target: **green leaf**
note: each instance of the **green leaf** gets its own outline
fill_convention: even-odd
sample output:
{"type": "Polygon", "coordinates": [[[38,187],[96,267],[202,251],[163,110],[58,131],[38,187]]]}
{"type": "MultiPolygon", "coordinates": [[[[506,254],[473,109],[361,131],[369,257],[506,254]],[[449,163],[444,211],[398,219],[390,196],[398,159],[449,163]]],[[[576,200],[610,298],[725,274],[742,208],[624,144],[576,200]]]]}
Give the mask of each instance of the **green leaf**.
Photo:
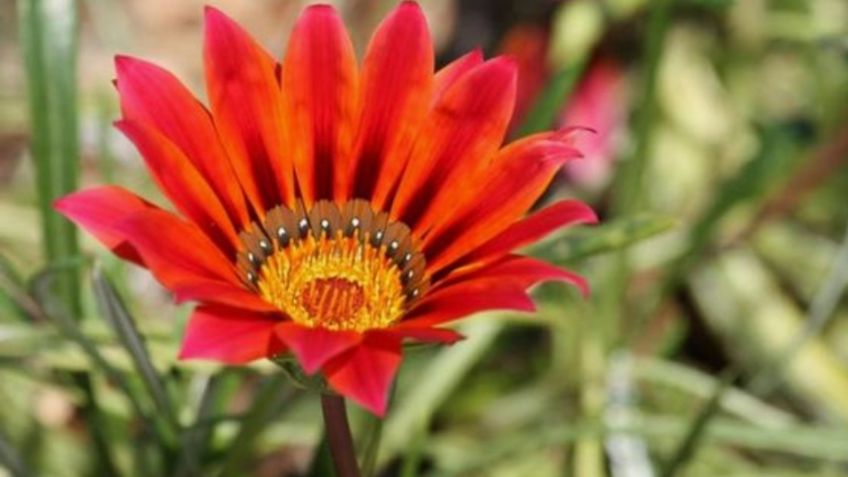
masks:
{"type": "Polygon", "coordinates": [[[687,462],[692,458],[705,437],[708,425],[720,411],[722,399],[726,390],[739,374],[736,369],[728,369],[723,373],[712,394],[701,410],[692,421],[684,437],[662,469],[661,477],[673,477],[680,474],[687,462]]]}
{"type": "Polygon", "coordinates": [[[242,475],[243,470],[249,459],[253,450],[253,444],[267,427],[272,418],[278,413],[282,405],[291,395],[291,388],[286,386],[287,379],[281,372],[263,380],[258,389],[248,412],[245,416],[237,435],[232,441],[226,454],[220,477],[233,477],[242,475]]]}
{"type": "Polygon", "coordinates": [[[175,468],[174,477],[190,477],[202,474],[204,459],[207,454],[215,424],[214,417],[223,413],[228,399],[236,389],[239,382],[232,373],[227,373],[226,370],[209,378],[200,398],[197,413],[193,423],[183,431],[178,462],[175,468]]]}
{"type": "Polygon", "coordinates": [[[585,61],[578,61],[562,68],[549,80],[544,89],[535,102],[518,130],[517,136],[521,137],[550,129],[555,126],[556,121],[562,109],[568,100],[583,72],[585,65],[585,61]]]}
{"type": "Polygon", "coordinates": [[[35,275],[31,281],[32,294],[21,295],[27,300],[27,308],[33,311],[39,319],[51,321],[65,338],[77,345],[90,361],[93,367],[103,373],[108,380],[121,390],[123,394],[129,402],[134,412],[145,426],[149,425],[153,429],[144,428],[144,430],[153,430],[157,439],[157,443],[163,451],[167,449],[172,440],[171,431],[162,427],[161,420],[147,412],[144,405],[138,396],[138,392],[124,374],[119,371],[103,356],[98,347],[79,327],[79,323],[67,309],[63,301],[57,297],[51,294],[51,280],[55,279],[57,275],[53,269],[49,268],[35,275]]]}
{"type": "MultiPolygon", "coordinates": [[[[31,118],[32,150],[36,167],[36,183],[46,257],[53,262],[77,256],[79,252],[75,227],[53,209],[53,201],[77,188],[79,148],[78,142],[77,101],[77,82],[76,78],[78,14],[77,3],[73,0],[22,0],[18,2],[20,33],[25,62],[31,118]]],[[[78,269],[64,269],[54,284],[71,314],[78,317],[80,310],[78,269]]]]}
{"type": "Polygon", "coordinates": [[[321,439],[317,447],[313,458],[305,477],[336,477],[336,473],[328,440],[325,434],[321,439]]]}
{"type": "Polygon", "coordinates": [[[614,183],[613,209],[616,215],[627,215],[642,209],[643,203],[643,182],[650,146],[651,137],[658,111],[658,107],[656,98],[659,67],[666,41],[666,36],[673,8],[676,2],[672,0],[657,0],[650,3],[651,9],[647,25],[647,33],[643,46],[645,59],[640,96],[634,124],[635,140],[632,158],[620,162],[614,183]]]}
{"type": "Polygon", "coordinates": [[[548,241],[534,247],[530,251],[531,255],[539,256],[560,264],[567,263],[592,256],[621,249],[643,240],[653,237],[669,230],[676,224],[675,220],[667,216],[642,214],[632,217],[616,219],[597,226],[570,231],[566,236],[558,240],[548,241]]]}
{"type": "Polygon", "coordinates": [[[135,367],[158,410],[164,420],[173,432],[177,432],[179,428],[172,403],[166,389],[165,385],[151,361],[150,355],[144,341],[126,307],[113,286],[99,268],[95,267],[92,278],[95,297],[99,308],[101,312],[112,326],[118,338],[131,357],[135,367]]]}
{"type": "MultiPolygon", "coordinates": [[[[364,425],[365,430],[358,440],[361,449],[359,461],[361,463],[361,472],[364,477],[374,477],[376,474],[377,459],[383,432],[384,420],[374,416],[369,415],[366,417],[367,421],[364,425]]],[[[394,400],[390,396],[390,403],[394,400]]],[[[394,394],[394,387],[391,393],[394,394]]]]}
{"type": "Polygon", "coordinates": [[[378,465],[386,463],[399,452],[407,448],[415,438],[425,432],[434,414],[447,397],[458,387],[462,379],[481,358],[485,352],[492,344],[503,325],[497,321],[494,314],[488,313],[464,324],[459,330],[469,338],[437,353],[438,354],[416,380],[417,385],[406,391],[390,414],[383,431],[384,449],[380,456],[378,465]]]}

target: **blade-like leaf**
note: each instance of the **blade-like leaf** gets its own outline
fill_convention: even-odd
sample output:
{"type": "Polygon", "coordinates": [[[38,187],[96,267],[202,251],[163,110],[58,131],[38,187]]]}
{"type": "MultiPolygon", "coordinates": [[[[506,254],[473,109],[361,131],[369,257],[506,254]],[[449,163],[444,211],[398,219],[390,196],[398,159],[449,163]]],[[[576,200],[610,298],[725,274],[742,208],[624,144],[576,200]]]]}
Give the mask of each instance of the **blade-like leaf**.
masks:
{"type": "Polygon", "coordinates": [[[723,373],[712,394],[700,411],[695,417],[688,428],[684,437],[664,466],[661,472],[660,477],[672,477],[680,474],[687,462],[693,457],[704,438],[709,424],[720,411],[722,399],[725,392],[739,373],[734,369],[728,369],[723,373]]]}
{"type": "Polygon", "coordinates": [[[95,267],[92,278],[95,297],[99,308],[113,328],[118,338],[131,357],[136,369],[139,373],[145,386],[162,417],[172,430],[177,431],[179,426],[176,420],[173,406],[164,383],[152,362],[144,340],[137,328],[134,320],[114,287],[100,269],[95,267]]]}
{"type": "Polygon", "coordinates": [[[493,342],[503,326],[489,313],[464,325],[460,330],[470,338],[441,351],[417,379],[417,384],[414,388],[406,390],[403,398],[399,399],[383,429],[384,445],[377,465],[384,464],[411,443],[411,440],[426,430],[433,415],[446,398],[457,388],[463,377],[482,356],[493,342]]]}
{"type": "MultiPolygon", "coordinates": [[[[42,225],[43,243],[48,260],[52,262],[77,256],[79,252],[75,227],[52,209],[54,200],[76,189],[78,172],[77,82],[76,78],[78,11],[76,0],[23,0],[18,2],[21,40],[25,61],[31,118],[32,150],[36,167],[36,181],[42,225]]],[[[54,285],[74,316],[78,316],[80,311],[78,269],[64,269],[54,285]]]]}
{"type": "Polygon", "coordinates": [[[518,130],[517,136],[521,137],[542,131],[548,130],[554,127],[558,116],[568,100],[583,72],[585,65],[585,61],[577,61],[562,68],[549,80],[544,89],[535,102],[518,130]]]}
{"type": "Polygon", "coordinates": [[[638,216],[613,220],[592,228],[569,231],[567,235],[560,240],[548,241],[534,247],[529,251],[533,255],[542,257],[559,264],[563,264],[596,255],[620,249],[670,230],[676,223],[671,217],[656,215],[638,215],[638,216]]]}
{"type": "Polygon", "coordinates": [[[257,439],[266,428],[272,417],[279,412],[281,406],[290,396],[291,388],[287,386],[288,380],[281,372],[265,379],[256,391],[251,407],[243,420],[237,436],[233,439],[225,457],[220,476],[225,477],[242,475],[243,469],[253,450],[253,445],[257,439]]]}

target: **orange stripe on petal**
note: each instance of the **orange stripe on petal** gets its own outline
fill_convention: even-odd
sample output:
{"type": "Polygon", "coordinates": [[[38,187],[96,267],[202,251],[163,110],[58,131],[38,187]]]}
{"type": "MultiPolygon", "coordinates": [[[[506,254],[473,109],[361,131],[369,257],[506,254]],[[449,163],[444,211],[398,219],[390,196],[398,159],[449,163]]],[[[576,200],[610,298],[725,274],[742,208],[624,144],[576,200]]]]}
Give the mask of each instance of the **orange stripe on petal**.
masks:
{"type": "Polygon", "coordinates": [[[224,151],[212,122],[210,114],[172,74],[152,63],[124,56],[117,56],[115,60],[117,75],[117,87],[120,94],[122,113],[125,119],[150,125],[176,145],[194,165],[210,185],[225,207],[232,221],[240,227],[248,223],[248,212],[242,191],[237,181],[228,157],[224,151]]]}
{"type": "Polygon", "coordinates": [[[146,209],[128,216],[115,225],[115,230],[124,236],[139,253],[147,267],[164,287],[179,294],[181,287],[190,288],[213,281],[229,283],[237,287],[242,287],[233,264],[221,251],[196,225],[189,223],[166,211],[154,209],[146,209]]]}
{"type": "Polygon", "coordinates": [[[469,280],[448,289],[424,303],[423,301],[411,312],[409,316],[402,324],[406,326],[429,327],[440,325],[478,312],[490,310],[507,310],[529,312],[535,311],[535,306],[532,300],[523,289],[514,286],[500,285],[487,281],[480,283],[476,281],[469,280]]]}
{"type": "Polygon", "coordinates": [[[189,320],[179,357],[183,359],[208,359],[230,364],[241,364],[282,353],[286,349],[274,335],[274,328],[280,321],[266,314],[259,314],[236,308],[217,306],[200,306],[194,311],[189,320]]]}
{"type": "Polygon", "coordinates": [[[246,309],[258,312],[279,312],[278,308],[262,299],[259,295],[241,286],[228,282],[217,280],[202,281],[198,280],[188,285],[181,285],[174,289],[175,301],[181,303],[188,301],[194,301],[204,303],[212,303],[246,309]]]}
{"type": "Polygon", "coordinates": [[[358,75],[356,58],[352,45],[342,22],[335,10],[329,5],[317,5],[306,8],[291,34],[283,67],[283,93],[286,97],[287,114],[290,120],[291,136],[297,138],[291,145],[300,190],[308,208],[316,199],[329,199],[342,194],[340,172],[349,169],[344,162],[349,160],[358,106],[358,75]]]}
{"type": "Polygon", "coordinates": [[[226,150],[231,158],[236,174],[258,215],[262,217],[267,209],[282,202],[292,206],[294,202],[294,181],[291,162],[286,155],[285,124],[282,95],[277,80],[277,63],[235,22],[216,9],[206,7],[204,53],[208,94],[215,122],[226,150]]]}
{"type": "Polygon", "coordinates": [[[518,248],[535,242],[558,229],[573,224],[592,224],[597,222],[597,217],[593,210],[587,205],[575,200],[563,200],[552,205],[515,223],[467,256],[462,258],[460,264],[469,263],[479,264],[495,260],[508,253],[518,248]]]}
{"type": "Polygon", "coordinates": [[[510,255],[491,265],[472,271],[459,271],[443,280],[414,307],[399,326],[434,326],[481,311],[490,310],[510,310],[531,312],[535,310],[535,306],[526,291],[530,286],[543,281],[556,280],[575,285],[584,295],[588,293],[588,285],[583,278],[569,271],[532,258],[510,255]]]}
{"type": "Polygon", "coordinates": [[[478,66],[466,74],[455,84],[447,89],[442,97],[435,104],[415,144],[393,205],[393,214],[417,230],[426,230],[432,222],[444,219],[435,215],[436,209],[427,209],[428,205],[447,201],[455,189],[463,188],[462,183],[485,167],[497,151],[502,142],[512,111],[515,93],[516,75],[515,68],[510,60],[499,58],[478,66]]]}
{"type": "Polygon", "coordinates": [[[434,79],[433,99],[434,103],[443,95],[445,91],[467,73],[472,70],[483,62],[483,54],[481,49],[477,48],[455,60],[442,68],[435,74],[434,79]]]}
{"type": "Polygon", "coordinates": [[[489,282],[499,285],[509,285],[525,290],[535,284],[544,281],[558,281],[570,284],[578,288],[584,296],[589,294],[589,286],[584,278],[566,269],[533,258],[517,255],[506,255],[496,262],[481,268],[458,270],[440,282],[436,291],[446,289],[469,280],[476,281],[480,283],[489,282]]]}
{"type": "Polygon", "coordinates": [[[476,177],[471,177],[466,181],[469,186],[464,190],[458,188],[453,200],[446,200],[434,206],[434,213],[443,219],[424,239],[423,247],[428,259],[428,272],[434,274],[460,257],[486,242],[520,219],[543,193],[557,172],[566,161],[579,157],[579,152],[574,149],[560,133],[546,133],[533,136],[517,142],[503,149],[488,168],[476,177]]]}
{"type": "Polygon", "coordinates": [[[137,147],[159,187],[169,199],[182,213],[193,221],[224,250],[231,253],[238,248],[239,241],[236,233],[223,206],[208,184],[194,166],[174,144],[154,129],[138,122],[123,120],[115,124],[137,147]]]}
{"type": "Polygon", "coordinates": [[[404,168],[411,145],[431,102],[434,62],[432,44],[425,18],[418,5],[412,2],[403,2],[380,25],[369,44],[364,63],[362,79],[363,109],[353,157],[352,171],[344,176],[353,182],[345,188],[355,197],[371,198],[376,209],[382,209],[397,183],[404,168]]]}
{"type": "Polygon", "coordinates": [[[92,234],[94,237],[120,257],[143,266],[143,262],[134,247],[128,242],[125,234],[116,229],[116,224],[122,219],[137,212],[157,207],[131,192],[116,186],[102,186],[83,190],[69,194],[55,201],[54,208],[63,215],[92,234]]]}

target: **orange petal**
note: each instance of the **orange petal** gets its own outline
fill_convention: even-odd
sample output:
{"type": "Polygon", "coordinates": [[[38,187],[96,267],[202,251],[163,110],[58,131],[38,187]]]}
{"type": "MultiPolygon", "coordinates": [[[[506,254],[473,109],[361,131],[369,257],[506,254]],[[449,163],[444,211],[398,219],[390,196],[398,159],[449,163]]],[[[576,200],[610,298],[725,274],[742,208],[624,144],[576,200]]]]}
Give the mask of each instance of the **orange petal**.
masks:
{"type": "Polygon", "coordinates": [[[423,248],[428,259],[428,272],[433,274],[463,255],[486,242],[521,218],[543,193],[556,173],[567,160],[580,156],[561,133],[546,133],[533,136],[517,142],[503,149],[488,168],[478,175],[467,180],[468,187],[455,189],[453,199],[434,205],[434,213],[443,218],[424,239],[423,248]]]}
{"type": "Polygon", "coordinates": [[[584,278],[568,270],[534,258],[512,254],[501,257],[498,261],[480,268],[456,270],[438,283],[430,294],[437,296],[439,292],[466,281],[475,281],[479,283],[488,282],[499,285],[508,285],[524,290],[537,283],[544,281],[558,281],[570,284],[578,288],[583,295],[589,295],[589,286],[584,278]]]}
{"type": "Polygon", "coordinates": [[[529,312],[535,311],[535,306],[532,300],[524,290],[511,285],[499,284],[489,281],[480,281],[468,280],[456,285],[433,297],[426,302],[421,302],[401,324],[405,326],[431,327],[452,321],[478,312],[490,310],[507,310],[529,312]]]}
{"type": "Polygon", "coordinates": [[[260,296],[240,285],[235,285],[231,282],[218,280],[205,280],[195,279],[189,284],[182,284],[173,289],[176,303],[191,301],[216,304],[235,307],[258,312],[279,312],[278,308],[262,299],[260,296]]]}
{"type": "Polygon", "coordinates": [[[290,152],[294,158],[299,188],[308,208],[317,199],[334,199],[334,190],[342,186],[340,172],[347,169],[343,162],[349,160],[357,112],[358,78],[356,58],[352,45],[342,22],[335,10],[330,5],[315,5],[307,7],[295,26],[290,37],[283,67],[283,92],[286,98],[291,136],[298,139],[291,142],[290,152]]]}
{"type": "Polygon", "coordinates": [[[354,181],[345,188],[353,197],[372,198],[375,209],[382,209],[388,197],[392,192],[405,165],[412,142],[429,107],[432,90],[434,62],[432,44],[425,18],[418,5],[405,0],[380,25],[369,44],[364,62],[362,77],[362,91],[363,109],[354,149],[352,170],[343,177],[354,181]]]}
{"type": "Polygon", "coordinates": [[[207,6],[205,20],[205,40],[204,53],[208,94],[215,122],[226,150],[231,158],[236,174],[250,201],[260,217],[273,206],[282,203],[293,205],[295,188],[291,162],[286,155],[286,130],[282,95],[276,77],[277,63],[235,22],[216,9],[207,6]]]}
{"type": "Polygon", "coordinates": [[[456,266],[472,263],[476,266],[495,260],[520,247],[536,242],[546,235],[565,226],[582,223],[589,224],[597,222],[597,217],[592,209],[579,201],[571,200],[564,200],[554,204],[515,223],[480,247],[474,250],[467,256],[460,259],[456,266]]]}
{"type": "Polygon", "coordinates": [[[584,295],[588,293],[588,285],[583,278],[569,271],[532,258],[510,255],[491,265],[472,271],[459,271],[443,280],[421,300],[414,307],[399,325],[413,327],[434,326],[484,310],[497,310],[534,311],[536,307],[526,292],[527,288],[542,281],[555,280],[566,282],[579,288],[584,295]]]}
{"type": "Polygon", "coordinates": [[[476,172],[483,168],[497,151],[503,139],[512,111],[515,92],[515,68],[510,60],[499,58],[487,62],[466,73],[457,83],[447,88],[444,94],[435,104],[416,141],[392,207],[392,214],[417,230],[425,230],[433,220],[442,220],[427,206],[448,200],[448,195],[476,172]]]}
{"type": "Polygon", "coordinates": [[[128,216],[115,225],[115,230],[126,238],[137,251],[145,263],[160,283],[170,290],[177,292],[183,287],[193,287],[213,281],[225,282],[238,287],[242,286],[233,264],[209,238],[195,225],[187,222],[166,211],[155,209],[145,209],[128,216]]]}
{"type": "Polygon", "coordinates": [[[483,54],[481,48],[477,48],[458,58],[442,68],[435,74],[434,78],[433,99],[434,103],[440,99],[447,89],[455,83],[467,73],[471,71],[483,62],[483,54]]]}
{"type": "Polygon", "coordinates": [[[245,200],[229,160],[222,147],[209,113],[171,73],[149,62],[124,56],[117,56],[115,60],[117,75],[116,84],[120,94],[122,112],[125,119],[151,126],[175,145],[192,163],[212,188],[226,209],[231,220],[240,228],[249,222],[245,200]]]}
{"type": "Polygon", "coordinates": [[[237,249],[239,241],[233,226],[224,208],[208,184],[194,166],[174,144],[155,130],[141,123],[129,120],[124,120],[116,123],[116,127],[120,130],[135,144],[160,188],[169,199],[182,213],[193,221],[222,248],[230,253],[237,249]]]}

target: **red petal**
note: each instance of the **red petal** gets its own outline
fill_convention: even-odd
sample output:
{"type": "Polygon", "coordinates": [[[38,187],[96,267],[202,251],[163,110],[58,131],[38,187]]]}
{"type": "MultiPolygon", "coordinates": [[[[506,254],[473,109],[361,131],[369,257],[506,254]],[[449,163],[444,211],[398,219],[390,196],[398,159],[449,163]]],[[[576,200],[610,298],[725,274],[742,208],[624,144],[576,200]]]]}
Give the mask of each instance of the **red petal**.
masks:
{"type": "Polygon", "coordinates": [[[442,323],[480,311],[497,309],[523,311],[534,311],[535,307],[525,290],[538,282],[550,280],[557,280],[572,284],[579,288],[584,295],[588,293],[588,285],[583,278],[571,272],[532,258],[510,255],[493,264],[469,270],[458,270],[443,280],[412,309],[401,324],[407,326],[430,326],[442,323]]]}
{"type": "Polygon", "coordinates": [[[128,120],[117,122],[115,126],[134,142],[160,188],[170,200],[181,212],[192,220],[222,247],[229,251],[235,250],[239,242],[237,235],[224,208],[208,184],[192,164],[175,145],[155,130],[141,123],[128,120]]]}
{"type": "Polygon", "coordinates": [[[115,230],[123,235],[136,249],[146,265],[160,282],[167,288],[176,292],[183,286],[189,287],[212,281],[226,282],[236,286],[242,286],[232,263],[195,225],[188,223],[165,211],[153,209],[146,209],[135,213],[123,219],[115,225],[115,230]]]}
{"type": "Polygon", "coordinates": [[[363,67],[363,109],[354,152],[353,170],[344,176],[354,182],[345,190],[352,191],[352,197],[371,197],[376,209],[382,209],[387,197],[395,186],[404,167],[411,144],[429,107],[431,99],[434,66],[433,49],[426,21],[417,3],[407,1],[398,6],[380,25],[369,44],[363,67]]]}
{"type": "Polygon", "coordinates": [[[482,266],[472,265],[465,269],[458,270],[444,279],[438,286],[447,286],[453,283],[458,283],[468,280],[474,280],[481,283],[489,281],[501,285],[511,284],[523,290],[539,282],[553,280],[565,282],[576,286],[584,296],[589,294],[589,286],[585,279],[575,273],[540,260],[516,255],[507,255],[497,262],[482,266]]]}
{"type": "Polygon", "coordinates": [[[383,417],[387,406],[389,390],[402,358],[401,339],[385,335],[369,335],[357,346],[334,358],[324,366],[323,371],[329,383],[334,390],[361,405],[376,415],[383,417]]]}
{"type": "Polygon", "coordinates": [[[558,132],[535,135],[508,146],[493,160],[490,167],[477,177],[468,178],[466,188],[458,188],[450,199],[432,207],[437,217],[443,217],[424,240],[423,248],[429,258],[427,265],[428,272],[434,274],[439,270],[492,238],[520,219],[542,194],[562,165],[568,160],[579,157],[579,153],[567,142],[567,137],[558,132]]]}
{"type": "Polygon", "coordinates": [[[197,280],[189,284],[181,285],[174,290],[176,302],[180,303],[187,301],[207,302],[260,312],[279,312],[278,308],[262,299],[259,295],[241,286],[226,282],[212,280],[204,281],[197,280]]]}
{"type": "Polygon", "coordinates": [[[353,332],[335,331],[325,329],[304,327],[293,322],[287,322],[277,327],[276,332],[281,341],[294,353],[304,370],[310,375],[317,371],[332,358],[358,344],[361,338],[361,334],[353,332]]]}
{"type": "Polygon", "coordinates": [[[265,314],[260,314],[237,308],[218,306],[199,306],[193,313],[189,320],[179,357],[183,359],[201,358],[214,360],[230,364],[240,364],[282,353],[285,348],[274,336],[274,328],[281,321],[265,314]]]}
{"type": "Polygon", "coordinates": [[[546,235],[560,228],[571,224],[582,223],[592,224],[597,222],[597,216],[591,208],[581,202],[572,200],[562,200],[512,225],[466,257],[461,259],[461,263],[467,263],[495,259],[520,247],[536,242],[546,235]]]}
{"type": "Polygon", "coordinates": [[[316,199],[333,199],[336,181],[341,185],[338,168],[346,170],[342,162],[349,159],[358,102],[358,73],[354,50],[343,24],[335,10],[330,5],[313,5],[306,9],[295,26],[289,41],[283,69],[283,87],[290,120],[291,135],[298,140],[292,141],[290,153],[294,158],[300,191],[308,207],[316,199]]]}
{"type": "Polygon", "coordinates": [[[75,192],[65,196],[55,201],[54,208],[75,223],[85,229],[93,235],[102,243],[120,257],[143,266],[141,258],[137,252],[127,240],[126,235],[117,230],[115,226],[122,219],[139,211],[155,207],[138,196],[120,187],[114,186],[103,186],[75,192]]]}
{"type": "Polygon", "coordinates": [[[290,205],[294,203],[294,184],[291,163],[286,155],[285,124],[282,95],[276,77],[277,63],[242,28],[221,12],[211,7],[206,7],[204,53],[208,94],[215,122],[226,150],[232,160],[234,169],[249,199],[260,216],[268,209],[284,201],[290,205]]]}
{"type": "Polygon", "coordinates": [[[477,48],[455,60],[442,68],[435,74],[434,78],[433,99],[434,103],[439,100],[445,91],[465,75],[483,62],[483,54],[481,49],[477,48]]]}
{"type": "Polygon", "coordinates": [[[413,148],[393,205],[393,213],[415,229],[425,230],[432,221],[443,220],[442,216],[437,214],[438,204],[451,199],[455,189],[462,188],[467,179],[482,170],[494,156],[502,142],[512,111],[515,92],[515,68],[511,61],[504,58],[498,58],[478,66],[463,76],[460,81],[448,88],[431,112],[413,148]],[[417,222],[423,217],[422,224],[417,222]]]}
{"type": "Polygon", "coordinates": [[[117,74],[117,86],[121,99],[121,107],[125,119],[151,126],[173,143],[192,163],[216,193],[233,221],[240,227],[249,222],[245,201],[229,160],[222,147],[209,113],[171,73],[149,62],[119,55],[115,59],[117,74]]]}
{"type": "Polygon", "coordinates": [[[418,328],[435,326],[482,311],[493,310],[508,310],[530,312],[535,311],[535,306],[532,300],[522,288],[512,285],[498,284],[488,280],[469,280],[457,284],[425,298],[412,310],[399,327],[409,326],[418,328]]]}

